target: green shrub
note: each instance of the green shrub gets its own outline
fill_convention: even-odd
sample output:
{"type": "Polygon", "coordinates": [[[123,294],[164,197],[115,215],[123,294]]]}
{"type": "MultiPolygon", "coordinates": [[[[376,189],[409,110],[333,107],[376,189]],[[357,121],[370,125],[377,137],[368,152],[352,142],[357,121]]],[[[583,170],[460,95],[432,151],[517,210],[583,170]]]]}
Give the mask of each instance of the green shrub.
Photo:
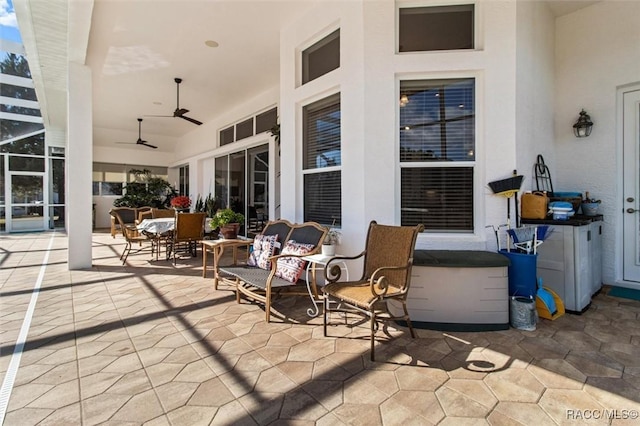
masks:
{"type": "Polygon", "coordinates": [[[212,218],[210,222],[211,227],[215,229],[228,224],[233,223],[237,223],[244,224],[245,218],[243,214],[234,212],[231,208],[224,209],[218,210],[212,218]]]}

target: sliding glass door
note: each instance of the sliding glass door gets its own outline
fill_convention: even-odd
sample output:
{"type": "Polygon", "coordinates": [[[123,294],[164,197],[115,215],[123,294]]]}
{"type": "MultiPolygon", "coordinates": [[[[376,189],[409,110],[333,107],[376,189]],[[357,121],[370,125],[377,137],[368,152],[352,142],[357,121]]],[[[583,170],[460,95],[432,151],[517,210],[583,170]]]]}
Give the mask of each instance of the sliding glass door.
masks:
{"type": "Polygon", "coordinates": [[[247,219],[249,231],[256,233],[261,231],[268,217],[268,212],[269,208],[268,201],[268,191],[269,183],[268,179],[269,173],[269,157],[268,146],[264,145],[251,149],[247,151],[248,177],[248,210],[249,214],[247,219]]]}
{"type": "Polygon", "coordinates": [[[269,173],[268,154],[268,144],[233,153],[215,159],[215,194],[223,207],[228,207],[245,215],[246,224],[241,230],[242,235],[252,235],[261,230],[268,217],[268,177],[269,173]]]}

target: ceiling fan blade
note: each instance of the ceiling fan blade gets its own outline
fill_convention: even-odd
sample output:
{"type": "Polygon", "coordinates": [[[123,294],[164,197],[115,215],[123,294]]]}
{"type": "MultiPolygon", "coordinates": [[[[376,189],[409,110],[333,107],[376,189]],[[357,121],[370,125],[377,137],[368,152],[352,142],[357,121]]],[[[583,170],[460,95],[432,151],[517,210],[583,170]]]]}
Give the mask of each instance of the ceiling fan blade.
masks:
{"type": "Polygon", "coordinates": [[[197,125],[202,125],[203,123],[195,119],[182,115],[179,116],[179,117],[193,123],[197,125]]]}
{"type": "Polygon", "coordinates": [[[159,148],[157,146],[150,144],[145,141],[141,141],[143,142],[140,142],[137,144],[141,145],[151,148],[155,149],[159,148]]]}
{"type": "Polygon", "coordinates": [[[174,112],[174,117],[180,117],[185,114],[189,112],[189,110],[182,108],[177,108],[174,112]]]}

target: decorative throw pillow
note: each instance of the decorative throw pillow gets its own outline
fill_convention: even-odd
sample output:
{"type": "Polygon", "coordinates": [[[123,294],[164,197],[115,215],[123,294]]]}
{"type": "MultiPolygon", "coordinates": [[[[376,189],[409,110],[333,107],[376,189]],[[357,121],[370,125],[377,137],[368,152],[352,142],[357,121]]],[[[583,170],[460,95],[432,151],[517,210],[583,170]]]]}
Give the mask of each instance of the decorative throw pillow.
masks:
{"type": "MultiPolygon", "coordinates": [[[[276,276],[290,282],[295,283],[300,277],[306,265],[306,261],[300,258],[292,257],[282,257],[277,259],[277,263],[276,276]]],[[[280,253],[282,255],[288,254],[303,255],[307,254],[313,250],[315,246],[311,244],[298,243],[293,240],[288,240],[280,253]]]]}
{"type": "Polygon", "coordinates": [[[247,261],[248,265],[257,267],[269,270],[271,267],[271,263],[269,259],[274,253],[276,246],[278,235],[262,235],[260,234],[255,236],[253,243],[253,249],[247,261]]]}

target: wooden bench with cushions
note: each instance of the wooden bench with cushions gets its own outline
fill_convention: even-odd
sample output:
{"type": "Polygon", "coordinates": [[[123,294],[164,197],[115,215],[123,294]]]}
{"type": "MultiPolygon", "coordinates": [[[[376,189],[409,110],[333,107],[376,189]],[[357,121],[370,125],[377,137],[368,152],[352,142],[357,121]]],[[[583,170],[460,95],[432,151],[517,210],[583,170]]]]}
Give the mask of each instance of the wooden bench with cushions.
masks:
{"type": "Polygon", "coordinates": [[[253,248],[246,265],[220,266],[220,280],[235,287],[237,303],[240,303],[242,297],[265,304],[266,321],[270,322],[271,301],[274,293],[292,290],[303,283],[300,279],[307,263],[301,257],[319,252],[328,229],[315,222],[307,222],[300,224],[293,224],[285,220],[278,220],[267,223],[260,234],[254,237],[253,248]]]}

